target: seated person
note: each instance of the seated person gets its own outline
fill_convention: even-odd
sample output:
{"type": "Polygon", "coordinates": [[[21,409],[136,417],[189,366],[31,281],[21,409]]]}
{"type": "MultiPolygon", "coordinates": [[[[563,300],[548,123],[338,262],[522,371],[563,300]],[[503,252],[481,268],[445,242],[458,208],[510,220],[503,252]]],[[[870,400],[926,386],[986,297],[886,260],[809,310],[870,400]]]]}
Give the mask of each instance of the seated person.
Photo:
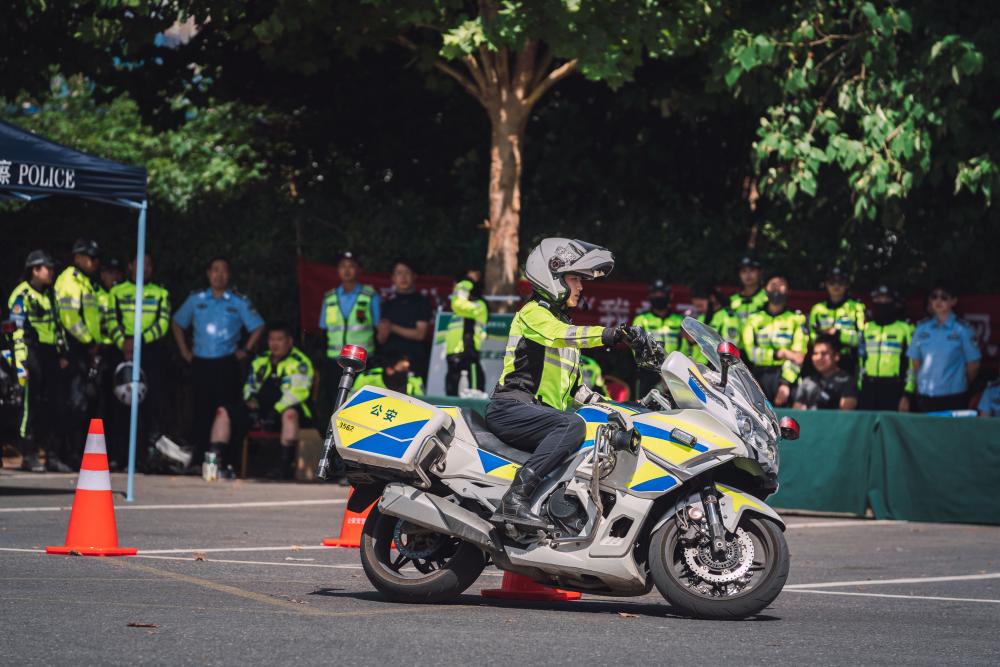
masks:
{"type": "Polygon", "coordinates": [[[313,366],[310,359],[294,345],[293,333],[290,326],[282,323],[274,323],[269,326],[267,340],[268,352],[257,356],[252,362],[250,373],[243,388],[243,395],[249,415],[248,423],[261,430],[279,431],[282,448],[281,478],[289,479],[293,476],[295,459],[300,430],[312,418],[308,402],[313,382],[313,366]]]}
{"type": "Polygon", "coordinates": [[[407,355],[396,351],[389,351],[383,357],[383,366],[370,369],[360,374],[355,380],[353,387],[354,391],[366,386],[372,386],[385,388],[412,396],[423,396],[424,392],[423,383],[420,377],[411,374],[410,360],[407,355]]]}
{"type": "Polygon", "coordinates": [[[840,356],[838,339],[828,334],[824,334],[817,337],[814,343],[810,357],[816,372],[803,379],[797,388],[793,405],[794,409],[828,409],[855,410],[858,402],[857,382],[853,376],[839,367],[840,356]]]}

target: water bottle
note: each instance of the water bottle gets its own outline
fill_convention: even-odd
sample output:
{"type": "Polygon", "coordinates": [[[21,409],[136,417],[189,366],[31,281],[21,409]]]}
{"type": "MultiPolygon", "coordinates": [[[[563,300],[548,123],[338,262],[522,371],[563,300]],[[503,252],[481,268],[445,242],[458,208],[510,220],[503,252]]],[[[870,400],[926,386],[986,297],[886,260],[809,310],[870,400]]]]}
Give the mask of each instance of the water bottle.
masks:
{"type": "Polygon", "coordinates": [[[460,377],[458,383],[458,393],[459,397],[465,397],[468,393],[470,388],[469,375],[467,370],[461,370],[460,377]]]}
{"type": "Polygon", "coordinates": [[[216,452],[206,452],[205,455],[202,467],[202,476],[205,481],[209,482],[218,480],[218,466],[216,452]]]}

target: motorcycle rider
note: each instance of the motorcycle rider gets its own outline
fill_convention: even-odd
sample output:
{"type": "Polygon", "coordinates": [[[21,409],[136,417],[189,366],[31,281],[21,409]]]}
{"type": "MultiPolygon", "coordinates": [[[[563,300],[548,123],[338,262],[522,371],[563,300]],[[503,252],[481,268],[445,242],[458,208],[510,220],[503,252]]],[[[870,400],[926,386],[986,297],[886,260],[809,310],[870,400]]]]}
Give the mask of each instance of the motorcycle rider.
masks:
{"type": "Polygon", "coordinates": [[[608,275],[614,266],[613,254],[605,248],[577,240],[547,238],[531,251],[525,264],[525,276],[534,289],[532,297],[518,312],[512,321],[502,371],[486,411],[486,422],[491,431],[507,444],[533,453],[517,473],[490,521],[531,528],[546,528],[547,522],[531,511],[531,497],[545,476],[570,452],[579,447],[585,436],[585,422],[578,415],[567,412],[581,383],[580,349],[613,345],[623,340],[635,350],[649,350],[654,344],[644,331],[636,327],[574,326],[567,312],[579,303],[583,281],[608,275]]]}

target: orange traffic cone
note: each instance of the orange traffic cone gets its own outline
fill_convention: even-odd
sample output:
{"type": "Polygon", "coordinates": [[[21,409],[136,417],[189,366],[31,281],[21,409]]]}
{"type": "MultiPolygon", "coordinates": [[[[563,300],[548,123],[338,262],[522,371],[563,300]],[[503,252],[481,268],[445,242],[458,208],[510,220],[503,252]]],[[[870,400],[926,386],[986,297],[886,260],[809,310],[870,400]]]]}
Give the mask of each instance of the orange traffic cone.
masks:
{"type": "MultiPolygon", "coordinates": [[[[321,542],[325,546],[347,548],[359,548],[364,523],[375,503],[375,501],[361,513],[353,512],[345,508],[345,511],[339,538],[326,538],[321,542]]],[[[348,497],[353,494],[353,486],[348,497]]]]}
{"type": "Polygon", "coordinates": [[[522,575],[505,571],[500,589],[488,589],[480,591],[482,596],[490,598],[537,601],[568,601],[577,600],[582,597],[580,592],[564,590],[541,585],[522,575]]]}
{"type": "Polygon", "coordinates": [[[119,548],[103,424],[102,419],[91,419],[66,538],[65,546],[46,546],[46,554],[74,554],[94,556],[113,556],[136,555],[137,548],[119,548]]]}

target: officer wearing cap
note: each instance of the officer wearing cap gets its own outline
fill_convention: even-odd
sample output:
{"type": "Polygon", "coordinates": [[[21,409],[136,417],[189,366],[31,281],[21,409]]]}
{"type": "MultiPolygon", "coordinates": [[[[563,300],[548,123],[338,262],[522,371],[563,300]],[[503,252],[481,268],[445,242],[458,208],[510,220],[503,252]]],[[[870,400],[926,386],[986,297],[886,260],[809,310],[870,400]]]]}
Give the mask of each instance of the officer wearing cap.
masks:
{"type": "Polygon", "coordinates": [[[741,284],[741,289],[730,297],[729,308],[732,314],[738,318],[741,331],[749,315],[763,309],[767,303],[767,296],[761,282],[762,275],[761,264],[754,253],[747,253],[739,260],[739,277],[741,284]]]}
{"type": "Polygon", "coordinates": [[[81,456],[86,433],[86,423],[96,407],[98,388],[96,380],[99,363],[99,343],[101,336],[101,318],[95,285],[99,266],[99,247],[95,240],[80,238],[72,246],[73,264],[65,269],[55,281],[54,290],[61,324],[66,334],[66,364],[60,383],[60,405],[62,412],[61,427],[68,442],[66,454],[71,456],[66,462],[73,466],[81,456]]]}
{"type": "Polygon", "coordinates": [[[53,413],[57,408],[57,376],[60,366],[60,347],[62,334],[51,288],[55,278],[55,265],[50,255],[45,250],[35,250],[28,254],[25,263],[25,279],[15,287],[8,300],[9,315],[16,327],[13,336],[15,366],[19,383],[26,388],[19,427],[21,439],[22,469],[39,472],[46,469],[39,464],[37,453],[40,444],[46,451],[46,467],[55,471],[70,471],[60,458],[63,443],[52,428],[55,423],[53,413]]]}
{"type": "Polygon", "coordinates": [[[828,299],[812,306],[809,317],[810,340],[814,342],[820,334],[832,336],[840,341],[840,368],[849,373],[853,373],[857,365],[857,352],[865,322],[865,307],[861,302],[847,297],[850,280],[846,273],[839,267],[833,267],[826,275],[825,285],[828,295],[828,299]]]}
{"type": "MultiPolygon", "coordinates": [[[[632,325],[644,329],[655,340],[659,341],[663,346],[665,355],[681,349],[681,327],[684,317],[670,309],[671,287],[662,279],[656,279],[649,286],[649,300],[650,310],[640,313],[634,318],[632,325]]],[[[637,380],[637,397],[643,397],[652,389],[658,386],[662,378],[657,371],[639,370],[637,380]]]]}
{"type": "Polygon", "coordinates": [[[247,297],[229,288],[231,270],[228,258],[216,256],[207,263],[206,274],[210,288],[192,292],[173,316],[171,328],[181,355],[191,366],[194,395],[193,438],[198,452],[202,456],[210,440],[218,453],[226,455],[230,433],[228,419],[218,419],[217,409],[241,402],[242,372],[241,363],[255,348],[264,328],[264,321],[247,297]],[[185,335],[187,327],[193,328],[193,351],[188,345],[185,335]],[[241,347],[240,342],[244,330],[248,333],[245,342],[241,347]]]}
{"type": "Polygon", "coordinates": [[[899,298],[889,286],[881,285],[871,292],[872,303],[871,318],[866,320],[859,345],[860,387],[861,391],[859,408],[865,410],[909,411],[909,396],[914,392],[914,378],[907,354],[914,328],[901,314],[899,298]]]}
{"type": "Polygon", "coordinates": [[[967,391],[969,384],[977,376],[981,358],[974,331],[968,323],[955,317],[954,310],[957,300],[954,290],[945,285],[938,284],[929,292],[929,309],[932,315],[917,324],[907,354],[911,361],[916,377],[915,412],[930,412],[954,410],[967,408],[967,391]]]}
{"type": "Polygon", "coordinates": [[[792,389],[798,382],[807,347],[807,328],[805,316],[798,311],[786,308],[789,285],[787,278],[782,273],[775,273],[765,282],[765,291],[768,301],[764,309],[749,315],[742,329],[742,344],[754,373],[768,399],[778,406],[787,405],[792,389]]]}
{"type": "Polygon", "coordinates": [[[329,414],[342,371],[337,362],[341,349],[348,344],[365,348],[371,354],[374,349],[376,331],[380,318],[380,298],[374,287],[358,283],[361,267],[358,256],[347,250],[338,257],[337,268],[340,285],[326,293],[319,313],[319,326],[327,333],[326,360],[323,367],[324,395],[323,407],[325,415],[329,414]]]}

